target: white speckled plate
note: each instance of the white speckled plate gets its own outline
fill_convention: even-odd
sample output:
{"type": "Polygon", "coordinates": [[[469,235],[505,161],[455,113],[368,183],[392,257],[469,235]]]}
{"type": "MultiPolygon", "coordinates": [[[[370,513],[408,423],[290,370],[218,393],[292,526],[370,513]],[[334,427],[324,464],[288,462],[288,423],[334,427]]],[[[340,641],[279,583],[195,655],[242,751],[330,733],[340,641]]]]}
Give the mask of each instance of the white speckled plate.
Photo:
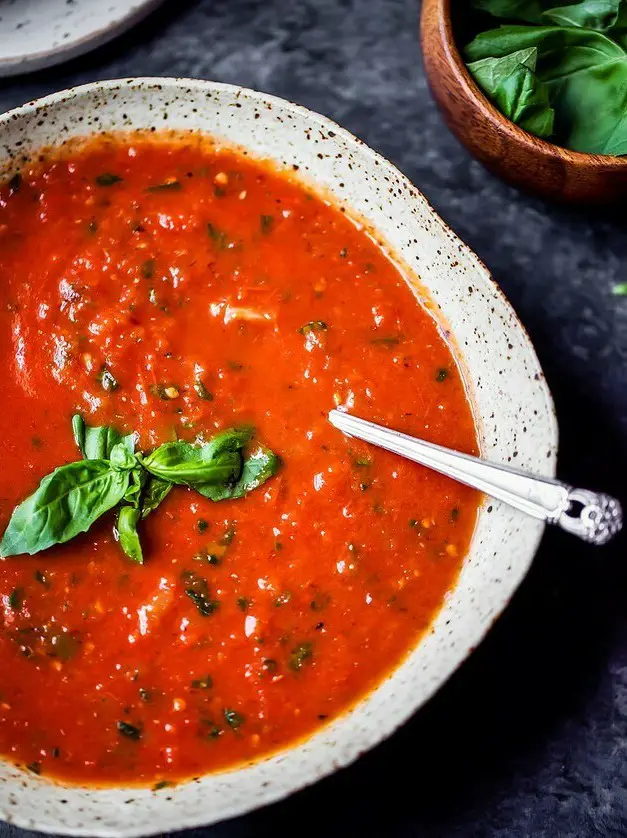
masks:
{"type": "MultiPolygon", "coordinates": [[[[435,314],[452,334],[475,412],[483,455],[496,462],[515,461],[522,468],[550,476],[556,471],[557,430],[551,398],[532,346],[520,322],[480,261],[445,225],[418,190],[388,162],[333,122],[282,100],[245,89],[203,81],[167,79],[132,79],[92,84],[49,96],[0,117],[0,177],[15,174],[26,157],[42,146],[101,131],[166,128],[201,131],[246,148],[250,154],[274,161],[325,191],[372,227],[407,269],[407,280],[418,296],[429,298],[435,314]]],[[[433,695],[480,641],[506,605],[528,570],[543,532],[543,524],[487,499],[480,509],[477,526],[458,581],[426,636],[382,684],[350,710],[313,736],[267,759],[158,791],[146,789],[97,789],[64,787],[0,761],[0,817],[26,828],[75,835],[128,838],[214,823],[283,797],[348,764],[393,732],[433,695]]]]}
{"type": "Polygon", "coordinates": [[[0,0],[0,76],[16,75],[48,67],[84,53],[106,42],[130,27],[164,0],[0,0]]]}

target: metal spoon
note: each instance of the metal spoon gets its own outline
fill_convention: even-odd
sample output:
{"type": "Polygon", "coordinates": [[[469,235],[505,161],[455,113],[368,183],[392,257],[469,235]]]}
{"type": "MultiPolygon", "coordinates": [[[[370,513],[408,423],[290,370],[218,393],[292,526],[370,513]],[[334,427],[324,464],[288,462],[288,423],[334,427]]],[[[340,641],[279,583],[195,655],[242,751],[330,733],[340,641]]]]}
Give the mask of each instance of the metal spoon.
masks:
{"type": "Polygon", "coordinates": [[[402,456],[457,480],[534,517],[555,525],[595,545],[607,544],[622,528],[622,509],[619,501],[609,495],[576,488],[551,479],[535,476],[502,464],[492,464],[475,457],[451,450],[381,426],[337,410],[331,410],[328,419],[334,426],[349,436],[356,437],[402,456]]]}

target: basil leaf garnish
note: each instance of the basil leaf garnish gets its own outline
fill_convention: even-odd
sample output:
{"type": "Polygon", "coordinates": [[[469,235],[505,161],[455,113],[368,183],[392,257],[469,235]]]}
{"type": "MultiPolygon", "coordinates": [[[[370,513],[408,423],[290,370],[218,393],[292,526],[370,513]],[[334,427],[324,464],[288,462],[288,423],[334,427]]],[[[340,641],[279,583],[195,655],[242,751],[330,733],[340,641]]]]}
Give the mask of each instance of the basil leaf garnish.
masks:
{"type": "Polygon", "coordinates": [[[231,481],[237,477],[241,469],[241,457],[238,452],[225,452],[217,455],[205,446],[197,447],[183,442],[165,443],[144,460],[144,466],[151,474],[176,484],[192,486],[197,483],[206,483],[217,484],[231,481]]]}
{"type": "Polygon", "coordinates": [[[549,103],[548,86],[535,76],[537,57],[537,47],[519,50],[507,56],[486,58],[468,64],[468,68],[477,82],[503,114],[526,130],[540,137],[551,137],[554,129],[555,112],[549,103]]]}
{"type": "Polygon", "coordinates": [[[169,493],[173,484],[167,481],[152,475],[147,475],[147,480],[141,503],[141,515],[142,519],[146,518],[151,512],[155,510],[169,493]]]}
{"type": "Polygon", "coordinates": [[[128,450],[127,446],[122,441],[112,447],[109,459],[112,468],[123,471],[129,471],[135,468],[138,462],[138,458],[128,450]]]}
{"type": "Polygon", "coordinates": [[[134,433],[123,437],[115,428],[107,426],[89,427],[84,421],[81,415],[77,414],[72,417],[72,427],[75,441],[84,459],[108,459],[114,446],[123,441],[130,453],[134,453],[135,439],[134,433]]]}
{"type": "MultiPolygon", "coordinates": [[[[147,456],[135,451],[135,434],[124,436],[109,426],[91,427],[77,414],[71,419],[75,441],[85,459],[60,467],[42,480],[36,492],[16,507],[0,544],[0,553],[6,557],[25,553],[32,554],[64,542],[85,531],[104,513],[121,503],[117,520],[117,537],[124,552],[135,562],[143,563],[143,554],[137,528],[138,522],[157,508],[175,484],[190,486],[213,500],[239,498],[259,486],[275,473],[280,460],[266,448],[259,446],[244,458],[242,451],[254,434],[251,428],[232,429],[222,432],[209,441],[192,445],[184,442],[165,443],[147,456]]],[[[204,615],[218,606],[193,585],[187,592],[204,615]]]]}
{"type": "Polygon", "coordinates": [[[242,467],[241,449],[249,440],[252,432],[249,428],[228,430],[219,434],[210,442],[198,445],[181,442],[165,443],[143,460],[143,465],[152,474],[172,483],[194,487],[205,484],[212,485],[232,483],[239,478],[242,467]]]}
{"type": "Polygon", "coordinates": [[[129,472],[114,469],[106,459],[80,461],[62,466],[43,479],[35,492],[15,509],[0,544],[0,552],[4,557],[26,553],[31,555],[59,543],[63,543],[88,530],[97,519],[121,501],[128,487],[130,477],[129,472]]]}
{"type": "Polygon", "coordinates": [[[136,508],[140,508],[142,501],[142,494],[149,478],[147,473],[138,463],[130,470],[130,480],[128,488],[124,496],[123,500],[130,504],[136,508]]]}
{"type": "Polygon", "coordinates": [[[472,0],[471,5],[475,8],[488,13],[494,16],[514,20],[518,20],[533,23],[539,23],[542,19],[543,10],[540,0],[472,0]]]}
{"type": "Polygon", "coordinates": [[[127,556],[136,563],[143,564],[143,553],[137,529],[137,524],[140,518],[140,513],[139,509],[132,506],[122,506],[120,509],[117,522],[117,529],[120,545],[127,556]]]}
{"type": "Polygon", "coordinates": [[[241,473],[237,481],[231,484],[224,484],[213,485],[206,484],[193,487],[204,496],[215,501],[240,498],[260,486],[276,473],[280,465],[280,458],[267,448],[259,446],[256,450],[248,455],[244,461],[241,473]]]}
{"type": "Polygon", "coordinates": [[[543,19],[549,22],[568,27],[579,27],[604,32],[611,30],[618,23],[620,7],[622,0],[581,0],[573,4],[549,9],[543,13],[543,19]]]}

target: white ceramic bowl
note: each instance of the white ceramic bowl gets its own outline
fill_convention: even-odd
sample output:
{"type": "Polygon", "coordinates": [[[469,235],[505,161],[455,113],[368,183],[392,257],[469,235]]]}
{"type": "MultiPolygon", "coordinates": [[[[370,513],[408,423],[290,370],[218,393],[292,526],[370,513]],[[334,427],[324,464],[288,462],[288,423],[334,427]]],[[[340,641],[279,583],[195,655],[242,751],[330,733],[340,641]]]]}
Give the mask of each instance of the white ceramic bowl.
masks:
{"type": "MultiPolygon", "coordinates": [[[[251,155],[271,159],[331,194],[374,228],[392,252],[408,267],[408,281],[429,293],[437,315],[455,338],[477,419],[482,454],[493,461],[510,462],[548,476],[555,474],[557,431],[551,398],[531,344],[517,317],[479,260],[444,224],[417,189],[387,161],[331,121],[292,104],[261,93],[211,82],[171,79],[134,79],[91,84],[49,96],[0,117],[0,174],[19,168],[20,159],[38,148],[95,132],[153,128],[194,129],[245,147],[251,155]]],[[[440,687],[480,641],[506,605],[529,568],[543,531],[542,524],[487,499],[482,505],[472,543],[458,582],[425,638],[376,690],[351,710],[305,742],[256,763],[165,790],[67,788],[23,772],[8,764],[0,764],[0,817],[29,829],[86,836],[138,836],[209,824],[284,797],[347,764],[392,733],[440,687]]]]}

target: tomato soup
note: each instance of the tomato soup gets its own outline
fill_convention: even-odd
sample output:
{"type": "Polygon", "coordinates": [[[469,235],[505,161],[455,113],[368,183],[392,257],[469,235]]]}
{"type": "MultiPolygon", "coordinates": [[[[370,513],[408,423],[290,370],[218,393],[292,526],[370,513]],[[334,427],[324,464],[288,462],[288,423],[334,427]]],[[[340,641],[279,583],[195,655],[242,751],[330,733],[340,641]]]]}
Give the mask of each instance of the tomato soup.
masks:
{"type": "Polygon", "coordinates": [[[280,456],[281,466],[262,486],[243,497],[215,502],[178,485],[139,527],[145,563],[134,563],[120,550],[112,514],[105,514],[84,535],[32,555],[5,556],[0,563],[0,753],[33,772],[75,783],[165,785],[260,758],[315,732],[374,688],[419,641],[454,583],[476,522],[477,494],[443,477],[341,434],[326,419],[332,407],[471,453],[478,449],[473,418],[457,364],[437,322],[411,291],[400,270],[364,227],[290,174],[196,136],[102,137],[39,159],[0,188],[0,327],[3,466],[0,472],[0,524],[4,530],[14,510],[55,467],[80,459],[70,428],[72,415],[134,435],[137,449],[146,452],[171,439],[195,442],[228,427],[255,426],[255,439],[280,456]],[[189,590],[191,577],[210,598],[211,608],[189,590]]]}

